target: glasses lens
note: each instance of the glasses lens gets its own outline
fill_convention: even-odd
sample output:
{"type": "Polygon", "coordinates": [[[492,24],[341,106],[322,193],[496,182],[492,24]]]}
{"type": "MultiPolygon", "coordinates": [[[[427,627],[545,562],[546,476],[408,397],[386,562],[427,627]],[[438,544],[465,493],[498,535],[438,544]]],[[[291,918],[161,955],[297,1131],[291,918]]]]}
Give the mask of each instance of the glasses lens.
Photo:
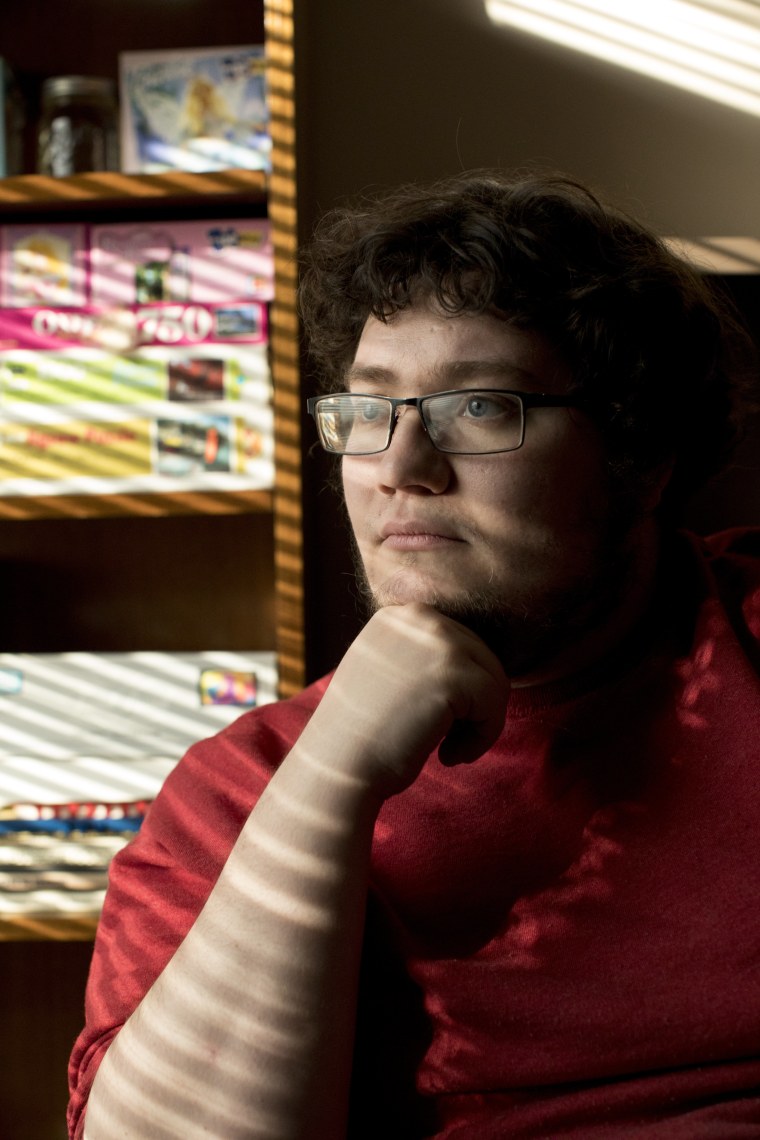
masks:
{"type": "Polygon", "coordinates": [[[430,437],[437,448],[451,453],[474,454],[512,450],[520,447],[523,439],[523,407],[519,397],[498,391],[462,391],[431,396],[423,401],[423,414],[430,437]]]}
{"type": "Polygon", "coordinates": [[[368,395],[343,393],[321,399],[317,405],[317,422],[323,446],[329,451],[339,454],[369,454],[383,450],[387,446],[392,407],[388,400],[368,395]]]}

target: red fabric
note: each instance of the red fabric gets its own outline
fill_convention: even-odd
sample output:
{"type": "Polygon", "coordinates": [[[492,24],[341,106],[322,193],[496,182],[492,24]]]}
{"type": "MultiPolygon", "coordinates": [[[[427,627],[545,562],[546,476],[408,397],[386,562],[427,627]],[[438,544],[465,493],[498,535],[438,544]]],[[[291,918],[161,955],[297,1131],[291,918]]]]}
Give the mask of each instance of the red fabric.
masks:
{"type": "MultiPolygon", "coordinates": [[[[760,532],[735,532],[691,544],[671,561],[671,579],[652,619],[604,668],[566,683],[514,692],[504,736],[490,753],[472,765],[444,769],[433,756],[414,786],[385,804],[376,831],[357,1047],[353,1133],[357,1138],[438,1136],[453,1140],[534,1140],[548,1137],[713,1140],[760,1136],[760,858],[760,680],[760,532]]],[[[89,1086],[108,1042],[165,964],[194,919],[270,770],[287,752],[326,687],[323,680],[296,699],[249,713],[217,737],[195,747],[170,777],[139,836],[114,863],[87,994],[87,1024],[71,1059],[70,1135],[78,1135],[89,1086]]]]}

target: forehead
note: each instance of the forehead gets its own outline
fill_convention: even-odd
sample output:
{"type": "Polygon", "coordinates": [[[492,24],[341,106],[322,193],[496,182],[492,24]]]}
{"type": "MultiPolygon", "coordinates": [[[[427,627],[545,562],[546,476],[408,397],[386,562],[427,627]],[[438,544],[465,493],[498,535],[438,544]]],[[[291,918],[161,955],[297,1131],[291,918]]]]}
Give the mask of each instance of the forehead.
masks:
{"type": "Polygon", "coordinates": [[[400,311],[385,323],[371,316],[365,324],[347,380],[348,385],[413,383],[429,389],[483,382],[546,391],[567,389],[569,372],[549,344],[538,333],[517,328],[491,314],[446,314],[429,304],[418,304],[400,311]]]}

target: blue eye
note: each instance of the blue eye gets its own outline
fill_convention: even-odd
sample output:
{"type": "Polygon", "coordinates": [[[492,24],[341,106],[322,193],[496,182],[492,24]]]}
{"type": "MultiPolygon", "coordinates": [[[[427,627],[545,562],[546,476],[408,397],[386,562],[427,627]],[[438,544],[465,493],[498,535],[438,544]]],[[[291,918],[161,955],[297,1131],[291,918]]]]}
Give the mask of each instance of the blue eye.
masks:
{"type": "Polygon", "coordinates": [[[381,415],[383,410],[380,404],[362,401],[359,409],[360,415],[363,421],[368,423],[377,420],[381,415]]]}
{"type": "Polygon", "coordinates": [[[486,416],[494,410],[493,402],[481,396],[469,398],[466,404],[465,410],[465,414],[473,418],[482,418],[486,416]]]}
{"type": "Polygon", "coordinates": [[[461,413],[464,417],[472,419],[484,419],[493,418],[512,413],[515,405],[510,397],[501,398],[497,395],[487,395],[483,393],[477,393],[469,396],[465,402],[461,413]]]}

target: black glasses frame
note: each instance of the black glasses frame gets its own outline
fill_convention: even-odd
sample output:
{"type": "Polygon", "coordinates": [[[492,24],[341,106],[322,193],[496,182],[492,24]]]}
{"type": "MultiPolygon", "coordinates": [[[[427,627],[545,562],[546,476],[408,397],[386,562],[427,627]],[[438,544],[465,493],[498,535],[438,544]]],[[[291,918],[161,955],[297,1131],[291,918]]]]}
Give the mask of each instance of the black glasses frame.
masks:
{"type": "Polygon", "coordinates": [[[372,393],[339,392],[308,398],[306,402],[308,413],[314,418],[322,447],[331,454],[361,456],[379,454],[389,449],[398,420],[397,409],[411,405],[417,409],[423,427],[433,447],[437,450],[447,454],[495,454],[518,450],[524,444],[526,411],[534,407],[582,407],[584,402],[579,394],[562,396],[540,393],[528,393],[516,390],[478,388],[446,390],[417,397],[389,397],[372,393]],[[431,435],[426,417],[425,406],[429,401],[446,396],[474,396],[479,394],[509,396],[516,398],[520,402],[521,412],[520,439],[514,446],[475,452],[456,450],[439,446],[431,435]],[[320,428],[318,412],[320,403],[343,395],[348,396],[362,396],[381,401],[390,406],[387,441],[383,447],[370,451],[338,451],[328,445],[320,428]]]}

